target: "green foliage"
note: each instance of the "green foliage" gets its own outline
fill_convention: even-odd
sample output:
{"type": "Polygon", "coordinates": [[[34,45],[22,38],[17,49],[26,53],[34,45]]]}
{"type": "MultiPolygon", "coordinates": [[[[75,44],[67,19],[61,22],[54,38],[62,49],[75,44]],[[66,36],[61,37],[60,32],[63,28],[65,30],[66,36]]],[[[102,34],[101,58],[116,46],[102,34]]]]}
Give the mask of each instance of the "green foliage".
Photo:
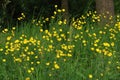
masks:
{"type": "Polygon", "coordinates": [[[116,0],[114,0],[115,12],[116,14],[120,14],[120,1],[116,0]]]}
{"type": "Polygon", "coordinates": [[[109,24],[112,23],[112,19],[110,17],[110,22],[105,25],[101,28],[96,24],[100,22],[100,16],[96,15],[96,12],[89,11],[88,13],[76,19],[73,17],[70,25],[68,25],[66,19],[64,19],[64,20],[60,18],[62,16],[56,16],[62,12],[56,12],[57,14],[53,16],[54,17],[48,18],[44,18],[40,17],[40,19],[33,19],[32,21],[28,22],[29,21],[24,21],[24,13],[21,14],[19,21],[22,24],[18,25],[14,25],[17,27],[12,27],[11,29],[5,28],[0,34],[0,80],[91,80],[89,79],[97,80],[95,79],[102,80],[118,80],[120,75],[120,59],[119,61],[120,55],[120,51],[119,47],[120,43],[119,37],[120,39],[120,23],[119,21],[120,19],[118,15],[114,26],[109,24]],[[50,20],[50,29],[48,30],[43,30],[44,25],[42,24],[50,20]]]}

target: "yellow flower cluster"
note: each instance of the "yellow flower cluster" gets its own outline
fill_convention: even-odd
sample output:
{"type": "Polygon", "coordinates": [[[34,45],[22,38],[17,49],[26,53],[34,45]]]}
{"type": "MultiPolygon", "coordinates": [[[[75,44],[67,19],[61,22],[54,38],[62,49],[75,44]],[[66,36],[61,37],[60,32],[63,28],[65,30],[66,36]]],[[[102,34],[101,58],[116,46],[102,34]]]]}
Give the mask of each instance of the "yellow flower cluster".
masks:
{"type": "Polygon", "coordinates": [[[8,29],[6,27],[5,29],[1,31],[4,33],[7,33],[8,31],[8,29]]]}
{"type": "Polygon", "coordinates": [[[21,13],[21,16],[17,18],[19,21],[24,19],[25,18],[25,14],[23,13],[21,13]]]}
{"type": "MultiPolygon", "coordinates": [[[[27,74],[34,74],[37,70],[37,68],[44,69],[49,72],[48,75],[51,76],[55,75],[56,71],[59,71],[63,67],[62,63],[64,63],[68,61],[74,57],[77,57],[77,59],[81,58],[80,54],[81,56],[82,54],[84,59],[84,55],[81,53],[85,53],[85,56],[91,55],[87,53],[94,53],[92,54],[96,56],[99,55],[105,56],[103,57],[110,59],[114,57],[115,57],[116,49],[116,42],[118,42],[117,37],[119,37],[120,29],[120,22],[117,22],[114,27],[110,27],[108,23],[106,24],[104,28],[100,29],[96,28],[98,26],[93,26],[95,23],[100,22],[101,15],[97,15],[96,11],[92,13],[91,11],[87,13],[87,16],[83,15],[79,18],[75,19],[74,17],[71,22],[70,27],[68,27],[66,19],[62,19],[54,20],[57,16],[57,14],[59,14],[65,11],[64,9],[57,9],[57,5],[55,5],[56,11],[54,11],[54,15],[49,18],[44,18],[43,16],[42,20],[35,20],[37,19],[32,20],[32,28],[28,28],[28,30],[22,29],[21,33],[17,32],[15,27],[14,26],[8,34],[9,31],[6,27],[2,32],[5,34],[7,34],[7,36],[5,40],[5,44],[1,43],[5,46],[1,46],[0,44],[0,53],[5,56],[3,56],[0,60],[4,63],[9,63],[8,57],[9,59],[10,57],[12,63],[22,65],[19,67],[22,67],[27,74]],[[45,29],[45,30],[42,28],[44,23],[48,22],[51,21],[50,28],[49,30],[45,29]],[[87,20],[91,20],[91,23],[88,24],[87,20]],[[52,22],[51,20],[53,20],[53,23],[52,22]],[[90,17],[92,18],[87,18],[90,17]],[[28,31],[29,33],[26,32],[28,31]]],[[[21,13],[21,17],[18,18],[18,20],[21,20],[25,18],[25,17],[24,13],[21,13]]],[[[93,79],[93,74],[89,74],[87,75],[89,79],[93,79]]],[[[118,65],[115,67],[119,70],[120,70],[120,66],[118,65]]],[[[110,65],[113,62],[109,61],[106,62],[110,65]]],[[[30,80],[30,77],[26,77],[25,80],[30,80]]],[[[99,75],[103,76],[103,72],[99,75]]],[[[86,62],[88,57],[87,58],[86,56],[86,62]]],[[[112,17],[110,17],[111,21],[112,17]]],[[[25,28],[27,27],[26,25],[25,28]]],[[[89,63],[84,63],[87,64],[89,63]]]]}
{"type": "MultiPolygon", "coordinates": [[[[66,34],[62,31],[64,31],[61,26],[60,30],[59,28],[58,30],[54,27],[51,29],[54,31],[50,32],[49,30],[44,30],[40,28],[42,27],[39,27],[39,32],[41,37],[39,38],[35,36],[30,36],[26,35],[23,33],[19,36],[16,38],[15,37],[16,33],[15,35],[15,27],[13,27],[12,31],[11,29],[11,34],[9,34],[6,38],[6,42],[4,48],[0,48],[0,51],[3,52],[3,50],[5,55],[10,57],[12,62],[17,63],[23,65],[24,68],[28,74],[31,74],[35,72],[35,65],[44,65],[44,64],[49,67],[51,67],[51,65],[53,65],[52,68],[56,69],[56,70],[60,69],[60,64],[55,61],[57,58],[59,62],[60,58],[61,59],[66,62],[67,58],[71,58],[72,56],[73,50],[75,46],[75,45],[63,43],[64,44],[61,44],[63,41],[67,41],[67,39],[66,34]],[[50,52],[53,56],[53,59],[56,58],[54,61],[48,61],[46,63],[42,63],[41,60],[46,58],[47,61],[47,56],[46,57],[47,53],[49,56],[50,52]],[[59,44],[61,45],[56,45],[56,43],[61,43],[59,44]],[[55,41],[57,42],[55,43],[54,43],[55,41]],[[57,48],[58,47],[60,48],[57,48]],[[29,63],[31,64],[28,64],[29,63]]],[[[7,59],[3,58],[2,62],[7,62],[7,59]]],[[[28,79],[27,77],[26,79],[28,79]]]]}
{"type": "MultiPolygon", "coordinates": [[[[37,27],[38,26],[42,27],[43,25],[43,23],[44,21],[34,19],[31,21],[34,26],[34,23],[37,27]]],[[[43,17],[43,19],[44,19],[44,18],[43,17]]],[[[49,19],[48,18],[48,20],[49,20],[49,19]]]]}

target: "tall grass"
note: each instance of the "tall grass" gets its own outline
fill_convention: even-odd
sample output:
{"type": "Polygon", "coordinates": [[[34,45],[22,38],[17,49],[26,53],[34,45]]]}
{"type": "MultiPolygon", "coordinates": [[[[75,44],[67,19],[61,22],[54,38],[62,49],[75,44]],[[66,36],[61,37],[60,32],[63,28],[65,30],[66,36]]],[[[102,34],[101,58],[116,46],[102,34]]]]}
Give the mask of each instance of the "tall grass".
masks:
{"type": "MultiPolygon", "coordinates": [[[[98,28],[100,27],[96,24],[100,22],[100,16],[95,14],[97,13],[95,12],[88,12],[85,17],[85,15],[81,16],[80,18],[74,19],[71,21],[71,25],[68,25],[66,20],[58,19],[59,18],[56,19],[57,14],[61,14],[62,10],[58,10],[51,18],[46,18],[41,20],[37,20],[35,19],[30,22],[26,22],[21,20],[25,18],[24,14],[22,12],[22,18],[18,18],[19,21],[22,21],[21,23],[21,25],[13,27],[10,29],[4,29],[0,34],[0,80],[119,80],[120,78],[120,52],[119,48],[120,42],[119,37],[120,39],[119,33],[120,35],[120,22],[116,21],[114,26],[111,26],[110,23],[106,23],[106,25],[102,28],[98,28]],[[43,29],[45,25],[44,25],[48,20],[49,22],[49,29],[43,29]]],[[[119,20],[119,16],[118,15],[117,20],[119,20]]],[[[112,22],[112,20],[110,17],[110,22],[112,22]]]]}

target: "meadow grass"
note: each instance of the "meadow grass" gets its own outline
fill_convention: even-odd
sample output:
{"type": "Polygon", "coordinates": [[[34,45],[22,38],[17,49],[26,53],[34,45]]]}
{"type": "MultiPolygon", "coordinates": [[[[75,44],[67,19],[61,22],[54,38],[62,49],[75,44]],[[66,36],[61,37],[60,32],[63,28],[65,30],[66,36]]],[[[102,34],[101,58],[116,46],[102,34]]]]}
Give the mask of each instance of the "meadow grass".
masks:
{"type": "Polygon", "coordinates": [[[50,18],[46,18],[38,20],[34,19],[30,22],[25,21],[21,20],[26,17],[23,13],[21,14],[22,18],[18,18],[19,22],[21,22],[21,25],[10,28],[12,29],[5,28],[0,34],[0,80],[119,80],[120,78],[120,51],[119,47],[120,43],[120,26],[119,17],[118,15],[116,21],[113,25],[112,20],[112,18],[110,18],[110,22],[105,24],[102,28],[98,25],[97,25],[100,21],[100,16],[95,14],[97,13],[96,12],[92,13],[92,12],[87,13],[86,16],[82,15],[81,17],[77,19],[73,18],[70,25],[68,25],[66,19],[62,19],[55,14],[58,13],[62,14],[61,13],[60,9],[53,14],[55,15],[50,18]],[[49,29],[42,29],[46,26],[50,26],[49,27],[49,29]],[[44,24],[49,21],[49,25],[44,24]]]}

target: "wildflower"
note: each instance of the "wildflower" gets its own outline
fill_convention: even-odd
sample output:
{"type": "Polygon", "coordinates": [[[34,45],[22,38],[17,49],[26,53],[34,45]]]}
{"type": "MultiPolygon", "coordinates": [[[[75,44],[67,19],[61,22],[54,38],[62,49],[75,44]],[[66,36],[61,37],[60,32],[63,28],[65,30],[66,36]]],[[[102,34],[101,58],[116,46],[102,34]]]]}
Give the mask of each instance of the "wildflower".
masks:
{"type": "Polygon", "coordinates": [[[30,59],[29,55],[28,57],[27,55],[27,61],[31,60],[30,59]]]}
{"type": "Polygon", "coordinates": [[[59,9],[56,11],[61,12],[61,10],[59,9]]]}
{"type": "Polygon", "coordinates": [[[42,21],[38,21],[39,25],[41,22],[42,21]]]}
{"type": "Polygon", "coordinates": [[[83,40],[82,43],[86,43],[86,40],[83,40]]]}
{"type": "Polygon", "coordinates": [[[21,62],[23,61],[19,58],[15,58],[14,61],[17,62],[21,62]]]}
{"type": "Polygon", "coordinates": [[[43,29],[40,29],[40,32],[43,32],[43,29]]]}
{"type": "Polygon", "coordinates": [[[6,32],[9,30],[7,28],[3,30],[6,32]]]}
{"type": "Polygon", "coordinates": [[[53,19],[56,17],[52,16],[50,17],[53,19]]]}
{"type": "Polygon", "coordinates": [[[51,45],[47,46],[51,49],[54,47],[51,45]]]}
{"type": "Polygon", "coordinates": [[[36,23],[36,27],[37,26],[40,24],[36,23]]]}
{"type": "Polygon", "coordinates": [[[94,43],[98,43],[100,40],[101,39],[98,39],[94,41],[96,42],[94,43]]]}
{"type": "Polygon", "coordinates": [[[64,59],[64,63],[66,60],[67,59],[64,59]]]}
{"type": "Polygon", "coordinates": [[[51,69],[54,70],[54,68],[51,69]]]}
{"type": "Polygon", "coordinates": [[[96,33],[93,33],[93,36],[96,37],[96,33]]]}
{"type": "Polygon", "coordinates": [[[62,12],[65,12],[65,9],[62,9],[62,12]]]}
{"type": "Polygon", "coordinates": [[[103,76],[103,73],[99,74],[102,76],[103,76]]]}
{"type": "Polygon", "coordinates": [[[66,54],[62,53],[60,53],[60,56],[66,56],[66,54]]]}
{"type": "Polygon", "coordinates": [[[55,69],[59,69],[60,68],[58,64],[56,62],[54,65],[55,69]]]}
{"type": "Polygon", "coordinates": [[[96,20],[99,22],[102,20],[98,19],[96,20]]]}
{"type": "Polygon", "coordinates": [[[120,66],[116,66],[118,67],[116,68],[120,70],[120,66]]]}
{"type": "Polygon", "coordinates": [[[49,18],[46,18],[45,21],[49,21],[49,18]]]}
{"type": "Polygon", "coordinates": [[[94,18],[92,21],[93,22],[95,22],[94,18]]]}
{"type": "Polygon", "coordinates": [[[94,46],[97,47],[99,45],[95,43],[94,42],[94,46]]]}
{"type": "Polygon", "coordinates": [[[33,19],[32,22],[33,23],[37,20],[33,19]]]}
{"type": "Polygon", "coordinates": [[[24,39],[23,44],[27,44],[29,41],[26,39],[24,39]]]}
{"type": "Polygon", "coordinates": [[[58,58],[60,58],[60,55],[58,54],[55,56],[58,58]]]}
{"type": "Polygon", "coordinates": [[[61,34],[60,36],[64,38],[65,38],[65,34],[61,34]]]}
{"type": "Polygon", "coordinates": [[[88,77],[91,79],[93,78],[93,75],[91,74],[90,73],[88,77]]]}
{"type": "Polygon", "coordinates": [[[40,61],[35,62],[38,64],[40,64],[40,61]]]}
{"type": "Polygon", "coordinates": [[[3,33],[6,33],[4,32],[6,31],[2,30],[3,33]]]}
{"type": "Polygon", "coordinates": [[[36,60],[38,57],[39,56],[35,56],[36,60]]]}
{"type": "Polygon", "coordinates": [[[58,25],[61,25],[62,23],[62,21],[58,21],[58,25]]]}
{"type": "Polygon", "coordinates": [[[43,25],[44,24],[40,24],[41,28],[43,25]]]}
{"type": "Polygon", "coordinates": [[[67,20],[65,18],[63,22],[65,24],[67,24],[67,20]]]}
{"type": "Polygon", "coordinates": [[[44,40],[46,36],[42,36],[42,37],[44,40]]]}
{"type": "Polygon", "coordinates": [[[19,21],[23,19],[22,17],[19,17],[17,18],[19,21]]]}
{"type": "Polygon", "coordinates": [[[25,19],[25,17],[24,13],[21,13],[22,17],[24,17],[25,19]]]}
{"type": "Polygon", "coordinates": [[[52,74],[49,74],[49,76],[52,76],[52,74]]]}
{"type": "Polygon", "coordinates": [[[69,48],[64,44],[62,44],[61,47],[62,49],[67,50],[69,48]]]}
{"type": "Polygon", "coordinates": [[[31,70],[34,71],[34,67],[31,67],[31,70]]]}
{"type": "Polygon", "coordinates": [[[8,45],[6,45],[5,47],[7,50],[8,46],[8,45]]]}
{"type": "Polygon", "coordinates": [[[15,30],[17,28],[13,27],[12,26],[12,30],[15,30]]]}
{"type": "Polygon", "coordinates": [[[111,61],[108,61],[108,64],[111,64],[111,61]]]}
{"type": "Polygon", "coordinates": [[[56,8],[59,6],[57,5],[53,6],[56,8]]]}
{"type": "Polygon", "coordinates": [[[58,12],[54,11],[54,15],[58,14],[56,13],[58,12]]]}
{"type": "Polygon", "coordinates": [[[61,41],[63,39],[61,38],[57,38],[58,41],[61,41]]]}
{"type": "Polygon", "coordinates": [[[116,63],[119,64],[118,60],[116,63]]]}
{"type": "Polygon", "coordinates": [[[34,64],[34,62],[31,62],[31,64],[34,64]]]}
{"type": "Polygon", "coordinates": [[[47,62],[46,65],[49,66],[50,64],[51,63],[47,62]]]}
{"type": "Polygon", "coordinates": [[[1,49],[0,47],[0,51],[3,51],[2,47],[1,49]]]}
{"type": "Polygon", "coordinates": [[[29,48],[27,45],[24,49],[25,52],[27,52],[29,48]]]}
{"type": "Polygon", "coordinates": [[[119,19],[120,15],[117,15],[117,19],[118,17],[119,19]]]}
{"type": "Polygon", "coordinates": [[[115,45],[113,41],[111,44],[112,47],[115,45]]]}
{"type": "Polygon", "coordinates": [[[30,73],[32,72],[29,68],[27,72],[30,73]]]}
{"type": "Polygon", "coordinates": [[[108,51],[104,49],[103,51],[104,55],[107,55],[108,53],[108,51]]]}
{"type": "Polygon", "coordinates": [[[6,59],[2,59],[3,62],[6,62],[6,59]]]}
{"type": "Polygon", "coordinates": [[[1,32],[5,33],[8,32],[8,29],[6,28],[1,32]]]}
{"type": "Polygon", "coordinates": [[[15,43],[19,43],[19,42],[18,38],[16,41],[15,39],[15,43]]]}
{"type": "Polygon", "coordinates": [[[49,31],[47,30],[45,30],[45,32],[47,35],[49,31]]]}
{"type": "Polygon", "coordinates": [[[107,56],[111,57],[112,55],[111,51],[110,53],[107,54],[107,56]]]}
{"type": "MultiPolygon", "coordinates": [[[[19,39],[23,39],[23,37],[19,37],[19,39]]],[[[22,44],[22,41],[21,42],[22,44]]]]}
{"type": "Polygon", "coordinates": [[[30,80],[30,77],[28,77],[24,80],[30,80]]]}
{"type": "Polygon", "coordinates": [[[101,53],[101,51],[98,47],[96,50],[96,52],[101,53]]]}
{"type": "Polygon", "coordinates": [[[60,29],[58,30],[61,32],[64,30],[60,29]]]}
{"type": "Polygon", "coordinates": [[[69,52],[68,57],[72,57],[72,53],[71,55],[69,52]]]}
{"type": "Polygon", "coordinates": [[[110,44],[106,42],[105,43],[104,41],[103,46],[108,47],[110,47],[110,44]]]}

